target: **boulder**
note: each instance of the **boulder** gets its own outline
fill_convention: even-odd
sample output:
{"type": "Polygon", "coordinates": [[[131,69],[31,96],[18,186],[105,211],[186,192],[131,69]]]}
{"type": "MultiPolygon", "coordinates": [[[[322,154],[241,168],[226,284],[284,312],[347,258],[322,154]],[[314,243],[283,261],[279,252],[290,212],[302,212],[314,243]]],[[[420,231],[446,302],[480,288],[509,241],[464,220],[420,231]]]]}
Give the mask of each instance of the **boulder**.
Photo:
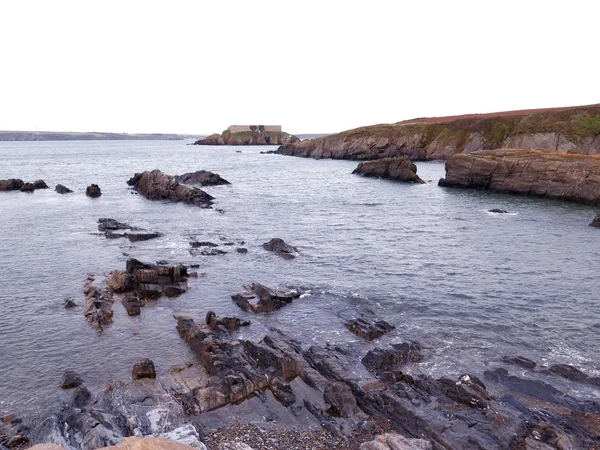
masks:
{"type": "Polygon", "coordinates": [[[364,366],[371,371],[378,373],[393,371],[400,365],[410,362],[416,362],[423,359],[420,346],[415,343],[404,343],[400,344],[395,344],[385,349],[377,348],[368,351],[361,361],[364,366]]]}
{"type": "Polygon", "coordinates": [[[348,330],[368,341],[371,341],[384,335],[395,328],[394,326],[383,320],[379,320],[374,322],[369,322],[363,318],[347,320],[344,324],[348,330]]]}
{"type": "Polygon", "coordinates": [[[113,301],[111,289],[101,289],[97,286],[94,285],[95,279],[94,277],[88,277],[84,284],[84,288],[83,290],[86,297],[84,308],[84,314],[89,323],[99,331],[102,331],[104,327],[112,322],[113,312],[112,307],[113,301]]]}
{"type": "Polygon", "coordinates": [[[232,295],[232,300],[244,311],[256,313],[272,312],[289,304],[295,299],[299,298],[301,294],[296,291],[279,291],[263,285],[259,283],[253,283],[244,287],[244,291],[238,294],[232,295]]]}
{"type": "Polygon", "coordinates": [[[591,221],[590,226],[595,227],[596,227],[600,228],[600,214],[597,214],[594,218],[592,222],[591,221]]]}
{"type": "Polygon", "coordinates": [[[139,361],[134,364],[132,371],[132,377],[134,380],[145,379],[143,378],[156,379],[156,373],[153,361],[147,358],[139,361]]]}
{"type": "Polygon", "coordinates": [[[73,191],[65,186],[61,184],[57,184],[55,187],[55,191],[60,194],[63,194],[72,193],[73,191]]]}
{"type": "Polygon", "coordinates": [[[220,175],[204,170],[199,171],[186,173],[176,176],[176,180],[180,183],[189,184],[197,184],[201,186],[227,185],[231,183],[224,179],[220,175]]]}
{"type": "Polygon", "coordinates": [[[359,410],[351,388],[345,383],[341,382],[331,382],[326,385],[323,395],[324,400],[328,406],[327,412],[331,415],[338,417],[350,418],[358,414],[359,410]]]}
{"type": "Polygon", "coordinates": [[[66,370],[62,375],[60,387],[63,389],[69,389],[77,387],[82,384],[82,379],[78,373],[72,370],[66,370]]]}
{"type": "Polygon", "coordinates": [[[126,295],[122,302],[123,305],[127,312],[129,316],[135,316],[141,314],[141,305],[139,300],[137,296],[133,295],[126,295]]]}
{"type": "Polygon", "coordinates": [[[298,249],[286,243],[280,238],[273,238],[267,242],[262,244],[262,246],[265,250],[270,251],[275,253],[284,259],[294,259],[298,252],[298,249]]]}
{"type": "Polygon", "coordinates": [[[417,166],[411,161],[410,157],[404,155],[395,157],[378,159],[376,160],[361,162],[352,173],[362,175],[368,177],[372,177],[388,179],[394,181],[417,183],[421,184],[425,182],[417,175],[417,166]]]}
{"type": "Polygon", "coordinates": [[[33,184],[34,189],[47,189],[48,187],[44,180],[39,179],[39,180],[34,181],[33,184]]]}
{"type": "Polygon", "coordinates": [[[0,191],[20,190],[25,183],[20,179],[13,179],[15,178],[11,179],[0,180],[0,191]]]}
{"type": "Polygon", "coordinates": [[[510,364],[519,366],[528,369],[533,369],[536,367],[536,363],[533,361],[527,358],[520,356],[505,356],[502,358],[503,362],[510,364]]]}
{"type": "Polygon", "coordinates": [[[181,202],[205,208],[211,208],[213,197],[200,189],[195,187],[190,187],[179,183],[174,176],[168,175],[156,169],[150,172],[136,173],[128,182],[135,190],[150,200],[168,200],[174,202],[181,202]]]}
{"type": "Polygon", "coordinates": [[[99,186],[95,184],[92,184],[86,188],[86,195],[92,198],[96,198],[101,196],[102,195],[101,190],[99,186]]]}

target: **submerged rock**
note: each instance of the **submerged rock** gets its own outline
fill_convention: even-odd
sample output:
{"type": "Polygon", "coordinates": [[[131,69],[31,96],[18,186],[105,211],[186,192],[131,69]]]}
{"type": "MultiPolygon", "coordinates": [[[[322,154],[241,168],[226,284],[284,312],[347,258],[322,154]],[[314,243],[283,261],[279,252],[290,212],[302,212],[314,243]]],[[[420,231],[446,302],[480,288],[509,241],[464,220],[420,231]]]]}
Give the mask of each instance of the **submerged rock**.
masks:
{"type": "Polygon", "coordinates": [[[504,214],[508,213],[508,211],[501,209],[494,208],[494,209],[487,210],[489,211],[487,212],[500,214],[504,214]]]}
{"type": "Polygon", "coordinates": [[[143,241],[161,237],[161,233],[142,230],[125,223],[123,223],[111,218],[100,218],[98,221],[98,230],[104,233],[107,238],[112,239],[126,237],[132,242],[143,241]],[[114,232],[121,230],[132,230],[121,233],[114,232]]]}
{"type": "Polygon", "coordinates": [[[150,172],[146,171],[141,173],[137,173],[128,181],[128,185],[132,186],[138,192],[150,200],[168,200],[174,202],[181,202],[194,205],[203,208],[209,208],[212,204],[213,197],[200,189],[195,187],[190,187],[179,183],[174,176],[168,175],[156,169],[150,172]]]}
{"type": "Polygon", "coordinates": [[[101,196],[102,195],[101,190],[99,186],[95,184],[92,184],[86,188],[86,195],[92,198],[96,198],[101,196]]]}
{"type": "Polygon", "coordinates": [[[204,170],[194,172],[186,173],[176,176],[176,180],[181,183],[188,184],[198,184],[201,186],[227,185],[232,183],[224,179],[220,175],[204,170]]]}
{"type": "Polygon", "coordinates": [[[61,184],[57,184],[55,187],[55,191],[60,194],[63,194],[72,193],[73,191],[65,186],[61,184]]]}
{"type": "Polygon", "coordinates": [[[61,379],[61,383],[60,385],[61,389],[69,389],[77,387],[81,385],[83,381],[78,373],[72,370],[66,370],[63,374],[61,379]]]}
{"type": "Polygon", "coordinates": [[[258,283],[253,283],[244,287],[244,291],[238,294],[232,295],[232,300],[244,311],[256,313],[272,312],[289,304],[295,299],[299,298],[301,294],[295,291],[278,291],[258,283]]]}
{"type": "Polygon", "coordinates": [[[394,181],[399,181],[423,184],[424,182],[417,174],[417,166],[411,161],[410,157],[404,155],[395,157],[378,159],[376,160],[361,162],[352,173],[362,175],[368,177],[374,177],[388,179],[394,181]]]}
{"type": "Polygon", "coordinates": [[[286,243],[280,238],[273,238],[267,242],[262,244],[262,246],[265,250],[273,252],[285,259],[294,259],[298,252],[298,249],[286,243]]]}

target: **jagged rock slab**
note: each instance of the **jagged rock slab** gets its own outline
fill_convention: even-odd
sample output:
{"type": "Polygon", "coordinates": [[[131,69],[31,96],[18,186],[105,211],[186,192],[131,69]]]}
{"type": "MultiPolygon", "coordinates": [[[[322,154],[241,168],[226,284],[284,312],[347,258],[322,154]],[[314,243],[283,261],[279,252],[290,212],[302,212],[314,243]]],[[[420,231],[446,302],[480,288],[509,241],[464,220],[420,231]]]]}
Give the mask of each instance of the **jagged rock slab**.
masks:
{"type": "Polygon", "coordinates": [[[180,183],[189,184],[197,184],[201,186],[227,185],[231,183],[223,178],[219,175],[209,171],[201,170],[200,171],[184,173],[184,174],[176,176],[176,180],[180,183]]]}
{"type": "Polygon", "coordinates": [[[258,283],[253,283],[244,287],[244,291],[239,294],[232,295],[232,300],[244,311],[256,313],[272,312],[289,304],[295,299],[299,298],[301,293],[294,291],[277,291],[271,288],[258,283]]]}
{"type": "Polygon", "coordinates": [[[379,320],[374,322],[370,322],[362,318],[348,320],[348,321],[344,324],[348,330],[368,341],[371,341],[384,335],[395,328],[394,326],[383,320],[379,320]]]}
{"type": "Polygon", "coordinates": [[[600,158],[597,157],[538,150],[514,149],[499,149],[473,152],[468,154],[459,154],[451,156],[446,163],[446,176],[439,181],[440,186],[481,189],[514,194],[551,198],[593,205],[600,205],[600,158]]]}
{"type": "Polygon", "coordinates": [[[298,249],[286,243],[280,238],[273,238],[267,242],[262,244],[262,246],[265,250],[270,251],[275,253],[284,259],[293,259],[298,253],[298,249]]]}
{"type": "Polygon", "coordinates": [[[397,156],[399,157],[385,158],[376,160],[361,162],[352,173],[362,175],[368,177],[373,177],[387,179],[394,181],[409,182],[421,184],[425,182],[417,175],[417,167],[408,156],[397,156]]]}
{"type": "Polygon", "coordinates": [[[141,173],[137,173],[128,181],[128,185],[132,186],[138,192],[150,200],[168,200],[174,202],[181,202],[197,206],[203,208],[210,208],[214,198],[207,193],[198,188],[186,186],[178,182],[175,177],[166,174],[157,169],[150,172],[146,171],[141,173]]]}

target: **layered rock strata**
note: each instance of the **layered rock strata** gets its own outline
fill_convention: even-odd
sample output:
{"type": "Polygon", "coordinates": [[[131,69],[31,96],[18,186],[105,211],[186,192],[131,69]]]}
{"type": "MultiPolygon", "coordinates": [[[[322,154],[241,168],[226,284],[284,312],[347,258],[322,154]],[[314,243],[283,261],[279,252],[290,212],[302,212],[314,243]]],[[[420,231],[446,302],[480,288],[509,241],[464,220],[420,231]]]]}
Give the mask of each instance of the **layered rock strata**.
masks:
{"type": "Polygon", "coordinates": [[[131,186],[138,192],[150,200],[168,200],[174,202],[181,202],[205,208],[209,208],[212,204],[213,197],[199,188],[187,186],[179,183],[175,177],[166,174],[157,169],[150,172],[146,171],[141,173],[136,173],[127,183],[131,186]]]}
{"type": "Polygon", "coordinates": [[[456,153],[469,153],[478,150],[504,148],[524,148],[545,149],[562,152],[573,152],[591,155],[600,153],[600,104],[580,107],[505,112],[485,114],[417,119],[397,123],[363,127],[331,135],[283,145],[275,153],[303,157],[360,160],[371,160],[405,155],[414,160],[427,160],[446,159],[456,153]]]}
{"type": "Polygon", "coordinates": [[[593,205],[600,205],[600,157],[571,154],[564,154],[556,152],[519,149],[500,149],[453,155],[446,163],[446,176],[439,181],[439,186],[444,186],[481,189],[514,194],[551,198],[593,205]]]}
{"type": "Polygon", "coordinates": [[[394,181],[410,182],[421,184],[425,182],[417,175],[417,166],[412,162],[408,156],[398,156],[400,157],[385,158],[376,160],[361,162],[352,173],[369,177],[373,177],[387,179],[394,181]]]}

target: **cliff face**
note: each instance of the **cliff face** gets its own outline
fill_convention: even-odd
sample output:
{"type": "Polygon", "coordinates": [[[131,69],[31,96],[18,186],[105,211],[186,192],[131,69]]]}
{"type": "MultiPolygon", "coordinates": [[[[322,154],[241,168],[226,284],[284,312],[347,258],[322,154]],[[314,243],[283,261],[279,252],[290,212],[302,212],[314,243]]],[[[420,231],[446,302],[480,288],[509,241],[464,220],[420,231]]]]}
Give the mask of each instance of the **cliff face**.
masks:
{"type": "Polygon", "coordinates": [[[283,132],[260,131],[233,133],[226,129],[222,134],[214,134],[195,142],[194,145],[286,145],[300,142],[300,139],[293,135],[283,132]]]}
{"type": "Polygon", "coordinates": [[[547,151],[517,149],[480,150],[469,154],[455,154],[446,161],[446,177],[440,180],[439,185],[490,190],[501,192],[552,198],[600,206],[600,156],[588,156],[547,151]]]}
{"type": "Polygon", "coordinates": [[[592,155],[600,153],[600,104],[591,106],[507,112],[491,114],[419,119],[391,124],[364,127],[332,135],[281,146],[276,153],[293,156],[358,160],[369,160],[406,155],[415,160],[447,159],[453,154],[500,148],[532,148],[592,155]]]}

